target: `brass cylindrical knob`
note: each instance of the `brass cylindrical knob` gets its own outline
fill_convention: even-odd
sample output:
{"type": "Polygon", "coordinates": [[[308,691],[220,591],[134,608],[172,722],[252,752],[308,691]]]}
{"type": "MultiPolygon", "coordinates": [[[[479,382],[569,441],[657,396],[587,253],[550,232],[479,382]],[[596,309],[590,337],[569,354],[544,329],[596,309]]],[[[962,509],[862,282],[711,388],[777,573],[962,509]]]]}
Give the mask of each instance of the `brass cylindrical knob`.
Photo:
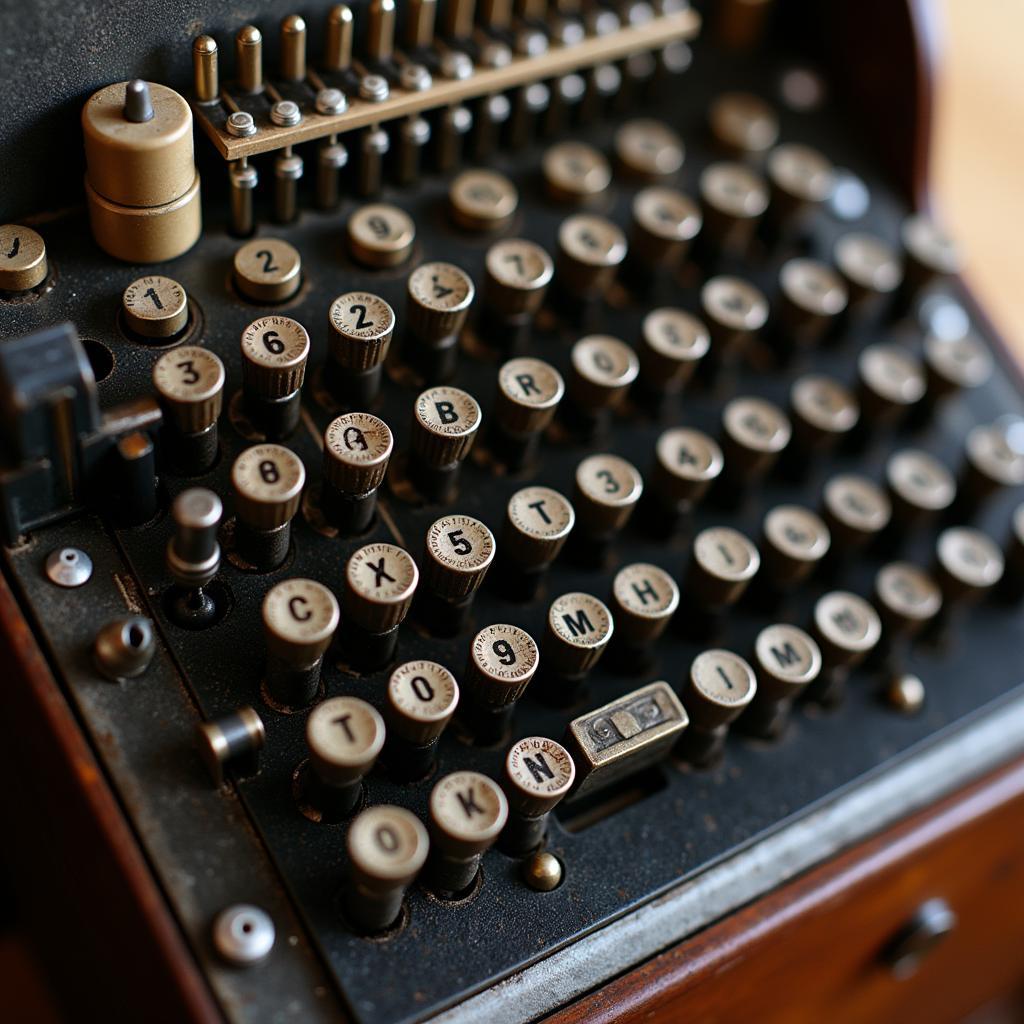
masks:
{"type": "Polygon", "coordinates": [[[932,333],[925,337],[923,348],[924,362],[926,372],[928,398],[932,400],[943,398],[957,391],[977,388],[984,384],[992,374],[993,360],[985,343],[975,334],[969,333],[959,338],[948,339],[932,333]]]}
{"type": "Polygon", "coordinates": [[[152,110],[151,116],[143,121],[132,121],[126,115],[126,91],[131,83],[121,82],[104,87],[92,95],[83,108],[82,118],[88,181],[94,190],[110,202],[128,207],[159,207],[182,197],[193,187],[196,177],[193,151],[191,110],[184,98],[168,87],[154,83],[147,83],[152,110]]]}
{"type": "Polygon", "coordinates": [[[184,288],[173,279],[161,276],[148,276],[136,280],[129,285],[122,296],[122,310],[125,324],[132,332],[145,338],[168,339],[184,329],[188,321],[188,299],[184,288]]]}
{"type": "Polygon", "coordinates": [[[298,290],[301,284],[301,258],[299,253],[291,244],[279,239],[260,237],[245,243],[236,251],[233,262],[234,282],[241,294],[255,303],[279,303],[291,298],[298,290]]]}
{"type": "Polygon", "coordinates": [[[483,291],[483,307],[485,311],[495,310],[503,319],[535,315],[540,308],[554,272],[554,266],[550,256],[542,247],[531,241],[523,239],[501,239],[488,249],[485,259],[486,276],[483,291]]]}
{"type": "Polygon", "coordinates": [[[543,432],[551,422],[565,391],[565,386],[559,372],[548,363],[534,357],[519,357],[511,360],[502,365],[498,372],[498,385],[494,410],[496,423],[506,435],[516,438],[523,438],[543,432]]]}
{"type": "Polygon", "coordinates": [[[390,305],[377,295],[365,292],[349,292],[336,297],[328,311],[329,334],[328,347],[331,357],[340,368],[352,371],[366,371],[383,363],[387,355],[395,326],[395,315],[390,305]]]}
{"type": "Polygon", "coordinates": [[[559,285],[572,295],[582,298],[594,296],[603,291],[611,284],[627,253],[627,244],[625,236],[617,225],[602,217],[592,214],[577,214],[563,221],[558,230],[558,252],[556,267],[559,285]]]}
{"type": "Polygon", "coordinates": [[[633,563],[624,567],[615,575],[612,585],[612,612],[614,619],[617,644],[624,644],[628,649],[638,650],[650,646],[664,632],[679,604],[680,592],[674,580],[666,571],[655,565],[647,563],[633,563]]]}
{"type": "Polygon", "coordinates": [[[451,263],[432,262],[419,266],[408,278],[406,315],[408,327],[418,342],[431,347],[461,331],[476,293],[472,281],[465,271],[451,263]]]}
{"type": "Polygon", "coordinates": [[[553,489],[539,486],[529,486],[514,493],[508,501],[500,543],[503,558],[507,564],[527,571],[547,566],[556,558],[574,526],[575,512],[568,499],[553,489]]]}
{"type": "Polygon", "coordinates": [[[383,634],[397,627],[406,617],[419,580],[419,571],[415,562],[405,550],[395,545],[377,541],[359,548],[348,559],[345,570],[345,588],[342,604],[346,619],[371,635],[383,634]]]}
{"type": "Polygon", "coordinates": [[[556,598],[549,607],[543,644],[545,671],[573,679],[578,679],[590,671],[597,663],[612,637],[615,626],[611,613],[603,602],[587,593],[571,592],[556,598]]]}
{"type": "Polygon", "coordinates": [[[270,316],[253,321],[242,333],[241,342],[243,385],[246,393],[262,399],[278,399],[292,394],[302,387],[310,346],[310,339],[304,327],[290,317],[270,316]]]}
{"type": "Polygon", "coordinates": [[[639,352],[639,373],[641,381],[652,392],[665,394],[678,393],[690,379],[701,359],[709,352],[710,336],[706,326],[697,318],[679,309],[662,307],[650,311],[644,318],[641,329],[641,344],[639,352]]]}
{"type": "Polygon", "coordinates": [[[324,435],[324,476],[327,483],[341,493],[348,495],[362,495],[378,488],[385,476],[393,446],[392,432],[384,421],[369,413],[353,412],[336,417],[328,426],[324,435]]]}
{"type": "Polygon", "coordinates": [[[495,710],[510,707],[520,698],[533,678],[540,660],[540,652],[535,641],[525,630],[510,624],[492,624],[479,631],[472,642],[463,681],[464,699],[468,704],[495,710]]]}
{"type": "Polygon", "coordinates": [[[254,531],[272,531],[291,521],[298,509],[305,480],[305,469],[300,457],[286,447],[274,444],[259,444],[246,449],[236,459],[232,468],[231,477],[235,500],[235,510],[239,520],[254,531]]]}
{"type": "Polygon", "coordinates": [[[932,280],[960,273],[963,264],[962,255],[957,245],[934,220],[922,213],[915,213],[905,219],[901,227],[901,239],[907,256],[905,289],[909,296],[913,296],[932,280]]]}
{"type": "Polygon", "coordinates": [[[704,529],[694,538],[691,557],[682,590],[691,606],[714,613],[737,603],[760,568],[761,559],[757,548],[746,536],[730,527],[715,526],[704,529]]]}
{"type": "Polygon", "coordinates": [[[966,504],[973,507],[1001,488],[1024,486],[1024,421],[1017,417],[1009,416],[990,424],[976,426],[969,431],[965,443],[965,459],[960,472],[960,487],[966,504]]]}
{"type": "Polygon", "coordinates": [[[424,588],[447,602],[461,602],[469,599],[482,583],[495,556],[495,543],[493,535],[485,524],[469,515],[453,514],[438,519],[426,531],[422,576],[424,588]]]}
{"type": "Polygon", "coordinates": [[[665,266],[671,267],[679,263],[687,253],[689,246],[701,231],[703,220],[700,208],[694,200],[677,190],[660,186],[652,186],[637,193],[632,202],[632,221],[629,242],[630,252],[646,270],[655,271],[665,266]]]}
{"type": "Polygon", "coordinates": [[[763,700],[773,703],[788,702],[799,696],[803,689],[817,678],[822,662],[821,652],[814,640],[803,630],[788,624],[773,624],[761,630],[755,640],[754,651],[758,686],[756,702],[763,700]]]}
{"type": "Polygon", "coordinates": [[[225,369],[220,359],[211,350],[195,346],[173,348],[162,355],[153,366],[153,384],[165,416],[174,429],[183,434],[199,434],[217,421],[222,408],[225,369]]]}
{"type": "Polygon", "coordinates": [[[736,157],[757,157],[768,151],[776,143],[779,132],[778,118],[773,108],[758,96],[744,92],[728,92],[718,96],[710,105],[708,111],[708,120],[712,134],[717,144],[730,155],[736,157]]]}
{"type": "Polygon", "coordinates": [[[378,269],[397,266],[405,262],[412,252],[416,234],[415,223],[405,211],[389,204],[375,203],[362,206],[352,214],[347,225],[349,247],[356,261],[371,268],[378,269]]]}
{"type": "Polygon", "coordinates": [[[0,225],[0,251],[4,258],[0,263],[0,291],[15,293],[32,289],[42,284],[46,279],[48,272],[48,264],[44,240],[36,231],[21,225],[0,225]]]}
{"type": "Polygon", "coordinates": [[[427,860],[429,848],[429,838],[426,828],[412,812],[400,807],[383,804],[365,809],[353,821],[345,838],[350,867],[350,882],[345,901],[346,916],[361,930],[372,933],[390,927],[399,916],[405,891],[413,882],[427,860]]]}
{"type": "Polygon", "coordinates": [[[611,454],[599,453],[582,460],[575,471],[573,506],[576,512],[580,531],[590,537],[602,537],[619,532],[630,518],[643,491],[643,480],[637,469],[625,459],[611,454]]]}

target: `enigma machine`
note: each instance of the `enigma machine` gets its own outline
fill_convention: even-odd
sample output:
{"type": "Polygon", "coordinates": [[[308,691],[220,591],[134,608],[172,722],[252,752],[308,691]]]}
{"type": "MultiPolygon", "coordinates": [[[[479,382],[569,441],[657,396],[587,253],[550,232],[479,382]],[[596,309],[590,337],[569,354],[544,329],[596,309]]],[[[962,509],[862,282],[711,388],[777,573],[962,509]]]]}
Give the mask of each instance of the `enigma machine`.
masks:
{"type": "Polygon", "coordinates": [[[1024,981],[1024,402],[1020,376],[960,281],[961,252],[928,209],[926,166],[932,74],[924,12],[899,0],[399,0],[3,4],[3,189],[0,198],[0,632],[5,830],[13,887],[68,1020],[506,1024],[528,1021],[953,1021],[1024,981]]]}

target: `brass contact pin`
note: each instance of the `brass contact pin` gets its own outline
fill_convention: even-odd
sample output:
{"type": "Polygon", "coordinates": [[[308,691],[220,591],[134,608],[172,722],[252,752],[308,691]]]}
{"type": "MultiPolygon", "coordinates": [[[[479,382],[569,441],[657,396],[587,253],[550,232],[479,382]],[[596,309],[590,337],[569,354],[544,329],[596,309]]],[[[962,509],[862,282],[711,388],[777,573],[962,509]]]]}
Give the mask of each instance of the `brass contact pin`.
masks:
{"type": "Polygon", "coordinates": [[[353,31],[353,12],[347,4],[339,4],[328,12],[327,20],[324,65],[326,70],[335,71],[345,71],[351,67],[353,31]]]}
{"type": "Polygon", "coordinates": [[[262,36],[259,29],[252,25],[241,27],[236,37],[236,71],[239,89],[247,93],[256,93],[263,90],[262,52],[262,36]]]}
{"type": "Polygon", "coordinates": [[[410,0],[406,37],[406,46],[413,52],[430,46],[433,41],[434,36],[437,6],[437,0],[410,0]]]}
{"type": "Polygon", "coordinates": [[[521,18],[528,21],[539,21],[545,18],[547,11],[547,0],[517,0],[515,5],[517,15],[521,18]]]}
{"type": "Polygon", "coordinates": [[[369,21],[367,39],[367,54],[371,61],[386,62],[392,58],[394,50],[395,0],[371,0],[369,8],[369,21]]]}
{"type": "Polygon", "coordinates": [[[445,34],[450,38],[459,39],[465,39],[472,35],[475,10],[475,0],[450,0],[445,9],[446,15],[443,26],[445,34]]]}
{"type": "Polygon", "coordinates": [[[304,20],[300,15],[294,14],[286,17],[282,20],[280,32],[281,54],[281,78],[287,81],[302,81],[306,75],[306,62],[307,28],[304,20]]]}
{"type": "Polygon", "coordinates": [[[196,38],[193,43],[193,70],[194,92],[199,103],[215,102],[218,98],[219,90],[218,49],[216,41],[212,37],[205,35],[196,38]]]}
{"type": "Polygon", "coordinates": [[[480,16],[481,25],[488,30],[497,31],[504,31],[510,28],[512,15],[512,0],[482,0],[480,16]]]}

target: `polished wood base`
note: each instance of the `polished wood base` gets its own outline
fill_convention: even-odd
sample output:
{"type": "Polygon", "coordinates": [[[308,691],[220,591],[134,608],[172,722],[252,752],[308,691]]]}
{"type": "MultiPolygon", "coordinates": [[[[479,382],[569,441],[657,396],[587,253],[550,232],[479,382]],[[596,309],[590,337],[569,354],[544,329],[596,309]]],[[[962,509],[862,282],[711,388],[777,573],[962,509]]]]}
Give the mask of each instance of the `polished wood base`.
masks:
{"type": "Polygon", "coordinates": [[[1024,764],[1021,760],[815,870],[550,1017],[549,1024],[665,1024],[682,1020],[741,1024],[783,1022],[873,1023],[956,1022],[979,1006],[1024,988],[1024,764]],[[944,898],[958,917],[953,931],[927,954],[911,977],[897,978],[882,959],[886,949],[927,899],[944,898]]]}

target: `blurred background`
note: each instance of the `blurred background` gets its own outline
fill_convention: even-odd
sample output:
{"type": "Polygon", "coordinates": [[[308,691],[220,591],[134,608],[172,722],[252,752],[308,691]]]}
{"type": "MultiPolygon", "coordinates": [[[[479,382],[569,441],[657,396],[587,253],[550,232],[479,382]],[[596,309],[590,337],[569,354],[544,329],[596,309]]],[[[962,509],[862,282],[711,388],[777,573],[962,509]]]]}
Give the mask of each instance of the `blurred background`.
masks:
{"type": "Polygon", "coordinates": [[[932,160],[933,196],[939,213],[966,252],[967,276],[978,298],[1008,342],[1024,361],[1024,247],[1020,248],[1024,231],[1024,59],[1019,42],[1024,36],[1024,4],[1019,0],[924,0],[938,7],[941,59],[932,160]]]}

